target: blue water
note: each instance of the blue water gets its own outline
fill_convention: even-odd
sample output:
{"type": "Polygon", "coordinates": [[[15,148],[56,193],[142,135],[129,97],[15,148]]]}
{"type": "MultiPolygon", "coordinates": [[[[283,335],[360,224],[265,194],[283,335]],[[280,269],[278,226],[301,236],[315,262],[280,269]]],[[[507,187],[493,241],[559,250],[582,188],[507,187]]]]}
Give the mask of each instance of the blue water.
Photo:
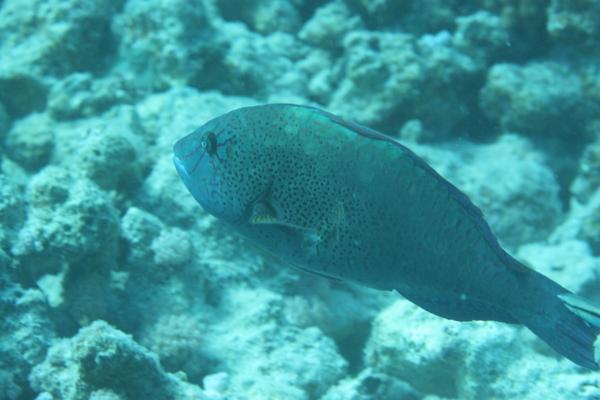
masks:
{"type": "MultiPolygon", "coordinates": [[[[212,119],[237,108],[266,103],[294,103],[318,107],[391,136],[416,153],[469,197],[482,211],[501,245],[515,258],[597,305],[600,299],[600,1],[552,0],[535,2],[344,0],[0,0],[0,400],[9,399],[485,399],[600,399],[600,374],[562,358],[524,327],[496,322],[456,322],[432,315],[396,294],[304,273],[252,243],[198,205],[179,178],[171,159],[173,143],[212,119]]],[[[288,127],[304,133],[302,125],[288,127]]]]}

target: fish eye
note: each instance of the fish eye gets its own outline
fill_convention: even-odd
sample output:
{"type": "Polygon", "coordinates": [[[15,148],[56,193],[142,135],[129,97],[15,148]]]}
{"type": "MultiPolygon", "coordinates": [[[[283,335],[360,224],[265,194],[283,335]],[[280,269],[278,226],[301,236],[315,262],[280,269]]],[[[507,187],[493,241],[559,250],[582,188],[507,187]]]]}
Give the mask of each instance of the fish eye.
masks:
{"type": "Polygon", "coordinates": [[[216,136],[213,132],[209,132],[207,133],[206,133],[202,140],[201,145],[204,150],[211,156],[215,154],[217,149],[217,140],[216,136]]]}

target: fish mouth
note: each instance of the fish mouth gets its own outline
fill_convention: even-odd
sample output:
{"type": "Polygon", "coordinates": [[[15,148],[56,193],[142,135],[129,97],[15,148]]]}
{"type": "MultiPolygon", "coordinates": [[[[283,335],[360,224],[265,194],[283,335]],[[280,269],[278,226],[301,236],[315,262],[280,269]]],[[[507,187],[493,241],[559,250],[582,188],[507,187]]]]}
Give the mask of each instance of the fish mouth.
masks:
{"type": "Polygon", "coordinates": [[[178,157],[173,155],[172,160],[174,165],[178,173],[184,180],[184,181],[188,179],[189,175],[184,162],[178,157]]]}

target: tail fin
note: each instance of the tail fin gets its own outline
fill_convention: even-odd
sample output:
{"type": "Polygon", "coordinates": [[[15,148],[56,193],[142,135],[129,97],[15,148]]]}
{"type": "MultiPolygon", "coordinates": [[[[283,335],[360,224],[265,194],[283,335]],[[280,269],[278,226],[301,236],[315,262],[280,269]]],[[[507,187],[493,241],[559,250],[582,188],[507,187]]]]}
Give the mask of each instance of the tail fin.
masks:
{"type": "Polygon", "coordinates": [[[559,353],[580,366],[595,370],[599,368],[599,360],[595,358],[594,344],[600,332],[600,308],[596,307],[544,277],[538,275],[537,286],[535,305],[525,318],[521,319],[522,323],[559,353]],[[540,294],[540,283],[543,288],[540,294]]]}

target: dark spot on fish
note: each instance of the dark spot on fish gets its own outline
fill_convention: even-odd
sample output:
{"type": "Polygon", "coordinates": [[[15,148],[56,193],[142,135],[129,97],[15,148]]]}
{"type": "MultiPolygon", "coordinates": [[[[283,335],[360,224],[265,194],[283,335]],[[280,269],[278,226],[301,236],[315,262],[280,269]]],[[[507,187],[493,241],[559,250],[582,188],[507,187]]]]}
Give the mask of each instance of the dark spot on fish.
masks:
{"type": "Polygon", "coordinates": [[[204,137],[202,140],[201,145],[204,150],[211,156],[215,154],[216,153],[217,145],[217,140],[216,136],[214,132],[208,132],[204,137]]]}

